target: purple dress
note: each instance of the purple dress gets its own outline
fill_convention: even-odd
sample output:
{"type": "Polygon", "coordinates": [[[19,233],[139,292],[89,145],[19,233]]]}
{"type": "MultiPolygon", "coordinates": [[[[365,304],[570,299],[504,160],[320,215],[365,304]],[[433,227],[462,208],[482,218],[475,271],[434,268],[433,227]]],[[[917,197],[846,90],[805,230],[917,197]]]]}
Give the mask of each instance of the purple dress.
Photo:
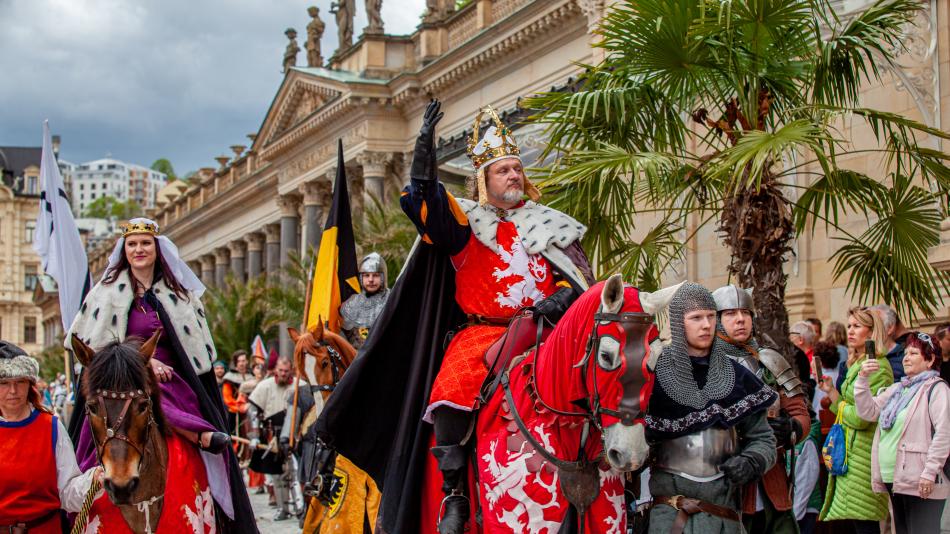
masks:
{"type": "MultiPolygon", "coordinates": [[[[162,336],[152,357],[174,370],[172,379],[167,382],[159,382],[161,407],[165,418],[171,428],[198,433],[217,430],[201,416],[199,403],[196,394],[177,372],[175,368],[172,348],[168,336],[162,336]]],[[[129,314],[126,336],[140,338],[147,341],[162,325],[159,315],[143,298],[135,297],[129,314]]],[[[228,477],[223,455],[211,455],[202,450],[201,455],[204,460],[213,495],[227,511],[230,507],[231,500],[227,484],[228,477]]],[[[77,460],[82,471],[97,464],[97,459],[89,425],[85,423],[81,429],[79,443],[77,447],[77,460]]]]}

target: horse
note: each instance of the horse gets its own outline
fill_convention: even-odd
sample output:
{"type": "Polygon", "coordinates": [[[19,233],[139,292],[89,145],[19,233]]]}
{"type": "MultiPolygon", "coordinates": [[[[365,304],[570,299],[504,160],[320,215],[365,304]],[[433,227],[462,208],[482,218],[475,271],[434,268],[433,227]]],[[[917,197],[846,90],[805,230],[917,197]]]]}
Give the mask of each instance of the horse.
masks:
{"type": "MultiPolygon", "coordinates": [[[[304,523],[304,532],[362,532],[365,524],[375,527],[380,497],[380,493],[374,481],[364,472],[344,457],[337,456],[335,473],[343,482],[344,487],[340,497],[327,508],[316,499],[311,499],[304,523]]],[[[320,393],[323,401],[327,400],[357,355],[356,349],[342,336],[328,330],[319,322],[302,334],[292,327],[287,330],[295,344],[294,360],[297,377],[306,382],[311,389],[310,394],[320,393]]],[[[300,419],[300,435],[306,436],[321,410],[314,404],[300,419]]],[[[316,473],[312,473],[310,458],[312,449],[312,442],[301,447],[302,470],[310,482],[316,473]]]]}
{"type": "Polygon", "coordinates": [[[624,474],[644,468],[650,451],[645,434],[645,413],[654,378],[647,365],[652,343],[659,343],[652,316],[667,306],[677,287],[646,293],[623,283],[619,275],[595,285],[578,298],[542,344],[521,355],[502,355],[497,367],[497,377],[483,389],[483,402],[478,412],[475,433],[476,464],[483,532],[558,532],[565,521],[577,521],[582,532],[625,533],[624,474]],[[569,503],[573,504],[576,515],[568,516],[569,503]]]}
{"type": "Polygon", "coordinates": [[[104,471],[103,488],[87,496],[86,510],[81,531],[85,534],[120,533],[151,534],[157,532],[214,532],[216,528],[213,502],[206,474],[197,449],[172,432],[161,411],[160,389],[148,363],[154,352],[161,334],[160,329],[143,343],[132,341],[111,343],[97,352],[73,333],[71,344],[79,362],[85,367],[81,386],[87,400],[86,409],[99,463],[104,471]]]}

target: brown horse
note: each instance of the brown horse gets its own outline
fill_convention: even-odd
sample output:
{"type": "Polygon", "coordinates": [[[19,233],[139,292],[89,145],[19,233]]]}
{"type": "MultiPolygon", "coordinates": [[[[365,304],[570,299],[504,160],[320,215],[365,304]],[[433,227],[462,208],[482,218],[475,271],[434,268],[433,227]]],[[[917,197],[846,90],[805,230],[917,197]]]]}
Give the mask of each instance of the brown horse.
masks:
{"type": "Polygon", "coordinates": [[[161,496],[165,494],[168,458],[166,439],[168,428],[161,413],[158,383],[148,364],[160,337],[160,330],[143,344],[123,343],[112,343],[97,353],[74,334],[71,341],[74,353],[87,370],[83,373],[82,386],[87,401],[86,408],[99,462],[104,471],[103,485],[110,499],[119,509],[129,529],[137,533],[156,532],[164,503],[161,496]],[[146,515],[142,503],[149,509],[146,515]]]}
{"type": "MultiPolygon", "coordinates": [[[[311,500],[303,528],[305,533],[322,532],[362,532],[364,523],[375,526],[380,497],[380,493],[373,480],[365,473],[342,456],[338,456],[336,463],[336,475],[343,480],[344,488],[339,499],[328,508],[324,508],[315,498],[311,500]]],[[[358,353],[345,338],[326,329],[319,324],[302,334],[292,327],[288,331],[295,344],[294,357],[298,377],[307,382],[313,392],[320,391],[324,401],[328,398],[358,353]]],[[[315,407],[301,418],[300,434],[305,436],[319,414],[315,407]]]]}

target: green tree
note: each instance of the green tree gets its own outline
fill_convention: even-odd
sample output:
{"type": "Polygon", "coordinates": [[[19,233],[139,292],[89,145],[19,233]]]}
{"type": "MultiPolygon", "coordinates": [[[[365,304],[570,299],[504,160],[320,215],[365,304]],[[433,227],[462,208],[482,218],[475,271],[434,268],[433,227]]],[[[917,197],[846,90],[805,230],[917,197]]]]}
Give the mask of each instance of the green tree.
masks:
{"type": "Polygon", "coordinates": [[[114,218],[122,220],[126,220],[143,215],[143,211],[140,205],[133,200],[121,202],[114,197],[106,195],[95,200],[89,204],[83,212],[83,216],[95,218],[114,218]]]}
{"type": "Polygon", "coordinates": [[[904,32],[923,4],[916,0],[879,0],[853,18],[839,20],[828,0],[641,0],[619,3],[608,13],[599,30],[606,59],[587,68],[577,93],[543,93],[525,104],[538,111],[533,120],[546,124],[554,163],[544,169],[542,184],[553,204],[589,225],[585,243],[603,273],[617,270],[654,286],[665,266],[681,255],[686,216],[699,220],[699,227],[713,224],[732,254],[728,271],[734,283],[755,288],[758,328],[781,344],[786,338],[788,319],[784,303],[786,279],[783,269],[795,237],[821,226],[839,237],[841,245],[833,255],[835,280],[846,276],[849,291],[861,301],[883,300],[906,316],[931,315],[940,301],[938,289],[948,289],[948,277],[929,266],[926,249],[937,244],[942,202],[950,188],[947,154],[918,145],[928,136],[947,139],[950,135],[896,114],[860,106],[859,90],[864,82],[880,82],[884,69],[904,48],[904,32]],[[855,147],[845,125],[870,129],[880,146],[855,147]],[[848,165],[852,156],[871,156],[882,172],[874,177],[848,165]],[[647,215],[660,221],[639,244],[630,238],[647,215]],[[855,232],[843,223],[851,215],[865,218],[867,230],[855,232]]]}
{"type": "Polygon", "coordinates": [[[175,173],[172,163],[167,158],[161,158],[152,163],[150,168],[155,171],[163,173],[167,176],[167,181],[169,182],[179,179],[175,173]]]}
{"type": "Polygon", "coordinates": [[[272,338],[276,335],[276,326],[267,324],[266,319],[268,315],[268,284],[266,279],[262,278],[239,282],[229,275],[223,288],[209,287],[203,296],[208,322],[219,358],[227,360],[235,350],[250,350],[251,344],[255,336],[260,334],[263,339],[272,338]]]}

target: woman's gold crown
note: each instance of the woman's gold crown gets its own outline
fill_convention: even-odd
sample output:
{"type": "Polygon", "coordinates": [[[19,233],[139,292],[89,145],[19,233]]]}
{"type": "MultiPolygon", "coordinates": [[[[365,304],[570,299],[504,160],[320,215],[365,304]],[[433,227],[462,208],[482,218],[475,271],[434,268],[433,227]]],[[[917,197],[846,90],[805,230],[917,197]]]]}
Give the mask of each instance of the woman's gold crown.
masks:
{"type": "Polygon", "coordinates": [[[157,235],[159,234],[157,225],[153,223],[140,221],[136,222],[130,222],[128,224],[122,227],[123,237],[133,234],[145,233],[153,235],[157,235]]]}

